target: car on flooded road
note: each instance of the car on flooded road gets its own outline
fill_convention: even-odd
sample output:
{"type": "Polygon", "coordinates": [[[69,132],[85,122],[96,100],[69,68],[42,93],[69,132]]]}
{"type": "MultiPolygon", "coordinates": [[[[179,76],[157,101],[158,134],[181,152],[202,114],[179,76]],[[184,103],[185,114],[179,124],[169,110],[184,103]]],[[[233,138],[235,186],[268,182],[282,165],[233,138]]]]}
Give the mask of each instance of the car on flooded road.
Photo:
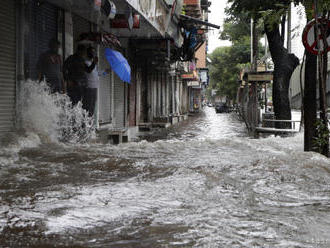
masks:
{"type": "Polygon", "coordinates": [[[227,103],[217,103],[215,107],[216,114],[217,113],[228,113],[230,112],[230,108],[225,104],[227,103]]]}

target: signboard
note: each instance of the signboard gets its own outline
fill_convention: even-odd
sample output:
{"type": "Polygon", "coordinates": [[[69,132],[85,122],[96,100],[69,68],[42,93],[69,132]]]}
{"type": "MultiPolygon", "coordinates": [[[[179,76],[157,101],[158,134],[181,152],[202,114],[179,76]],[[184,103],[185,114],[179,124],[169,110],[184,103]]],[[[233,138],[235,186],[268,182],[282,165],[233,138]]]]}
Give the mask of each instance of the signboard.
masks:
{"type": "Polygon", "coordinates": [[[198,76],[196,71],[191,72],[193,73],[183,74],[181,75],[181,79],[197,80],[198,80],[198,76]]]}
{"type": "Polygon", "coordinates": [[[264,74],[262,73],[249,73],[248,76],[248,81],[251,82],[259,82],[272,81],[273,79],[273,74],[271,73],[264,74]]]}
{"type": "Polygon", "coordinates": [[[196,87],[200,86],[200,82],[198,81],[188,81],[187,84],[188,87],[196,87]]]}
{"type": "Polygon", "coordinates": [[[201,80],[203,83],[207,83],[208,79],[208,72],[206,71],[200,71],[200,76],[201,80]]]}
{"type": "Polygon", "coordinates": [[[316,23],[315,19],[309,22],[306,26],[303,32],[302,40],[303,44],[308,51],[313,54],[317,55],[319,50],[321,54],[327,53],[326,52],[330,51],[330,34],[327,30],[330,30],[330,20],[327,19],[319,18],[318,21],[323,27],[323,29],[327,31],[326,36],[326,39],[329,46],[328,47],[326,51],[325,41],[324,38],[319,29],[318,34],[316,34],[315,26],[316,28],[316,23]],[[318,48],[318,44],[317,35],[319,39],[319,46],[318,48]]]}

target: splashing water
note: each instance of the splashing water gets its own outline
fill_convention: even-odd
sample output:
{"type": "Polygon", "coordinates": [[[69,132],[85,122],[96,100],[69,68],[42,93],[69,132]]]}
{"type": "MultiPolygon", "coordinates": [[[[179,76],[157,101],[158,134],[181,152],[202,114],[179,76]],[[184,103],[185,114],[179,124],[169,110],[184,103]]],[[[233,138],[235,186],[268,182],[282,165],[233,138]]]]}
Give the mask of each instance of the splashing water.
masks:
{"type": "Polygon", "coordinates": [[[22,129],[26,132],[32,132],[38,134],[43,141],[50,142],[84,143],[95,136],[95,125],[92,117],[89,117],[87,111],[82,108],[81,101],[76,106],[72,106],[72,103],[67,95],[57,93],[53,94],[50,93],[50,89],[45,82],[38,83],[34,81],[28,80],[22,84],[22,87],[19,99],[20,124],[22,122],[22,129]]]}

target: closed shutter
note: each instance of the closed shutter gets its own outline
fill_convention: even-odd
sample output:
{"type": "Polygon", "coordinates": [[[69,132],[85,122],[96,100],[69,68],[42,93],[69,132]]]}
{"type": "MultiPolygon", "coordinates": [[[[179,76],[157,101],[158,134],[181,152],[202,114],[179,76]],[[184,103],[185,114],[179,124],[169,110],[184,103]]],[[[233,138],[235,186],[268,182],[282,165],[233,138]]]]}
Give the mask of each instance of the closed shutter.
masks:
{"type": "Polygon", "coordinates": [[[73,14],[72,16],[73,30],[74,51],[76,51],[77,46],[80,36],[81,33],[90,32],[91,30],[91,25],[89,21],[77,15],[73,14]]]}
{"type": "Polygon", "coordinates": [[[0,61],[0,136],[12,130],[14,127],[16,93],[16,19],[15,0],[1,0],[0,17],[0,22],[1,20],[0,31],[1,38],[0,47],[0,54],[1,52],[0,61]]]}
{"type": "Polygon", "coordinates": [[[46,52],[49,48],[48,44],[51,39],[57,38],[58,30],[58,8],[48,3],[44,3],[39,6],[37,1],[30,1],[26,9],[27,11],[26,16],[28,20],[29,26],[29,32],[26,33],[26,45],[27,49],[25,49],[25,74],[26,78],[29,78],[34,80],[38,79],[37,63],[39,58],[42,53],[46,52]]]}
{"type": "MultiPolygon", "coordinates": [[[[99,98],[98,107],[99,105],[99,122],[100,124],[104,124],[111,123],[111,74],[107,74],[106,76],[100,76],[99,98]]],[[[104,71],[104,70],[109,68],[109,64],[106,59],[104,55],[105,53],[105,49],[104,47],[100,47],[99,62],[99,67],[100,71],[104,71]]]]}
{"type": "Polygon", "coordinates": [[[158,89],[157,87],[158,97],[158,116],[160,117],[162,114],[162,91],[161,93],[162,85],[162,77],[161,72],[158,72],[157,75],[157,85],[158,89]]]}
{"type": "Polygon", "coordinates": [[[113,73],[114,75],[114,127],[117,128],[124,128],[125,126],[125,100],[126,102],[125,95],[125,83],[119,79],[115,73],[113,73]]]}
{"type": "Polygon", "coordinates": [[[153,88],[153,107],[154,105],[153,112],[153,116],[154,118],[158,116],[158,88],[157,73],[154,73],[153,76],[151,83],[151,84],[153,88]]]}

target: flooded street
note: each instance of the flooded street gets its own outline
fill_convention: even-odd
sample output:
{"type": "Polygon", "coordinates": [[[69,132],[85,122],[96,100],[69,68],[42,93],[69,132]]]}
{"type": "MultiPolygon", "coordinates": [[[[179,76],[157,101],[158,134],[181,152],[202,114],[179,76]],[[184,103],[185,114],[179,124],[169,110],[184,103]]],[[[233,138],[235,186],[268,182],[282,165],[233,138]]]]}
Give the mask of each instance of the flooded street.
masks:
{"type": "Polygon", "coordinates": [[[231,247],[309,247],[330,247],[330,160],[316,153],[303,153],[303,134],[288,138],[272,137],[261,139],[252,139],[247,136],[244,125],[232,114],[216,114],[213,108],[206,108],[203,113],[180,126],[168,129],[167,136],[156,137],[152,142],[143,140],[139,142],[119,145],[90,144],[78,145],[40,143],[38,137],[33,134],[19,138],[16,145],[0,149],[0,247],[231,247]]]}

